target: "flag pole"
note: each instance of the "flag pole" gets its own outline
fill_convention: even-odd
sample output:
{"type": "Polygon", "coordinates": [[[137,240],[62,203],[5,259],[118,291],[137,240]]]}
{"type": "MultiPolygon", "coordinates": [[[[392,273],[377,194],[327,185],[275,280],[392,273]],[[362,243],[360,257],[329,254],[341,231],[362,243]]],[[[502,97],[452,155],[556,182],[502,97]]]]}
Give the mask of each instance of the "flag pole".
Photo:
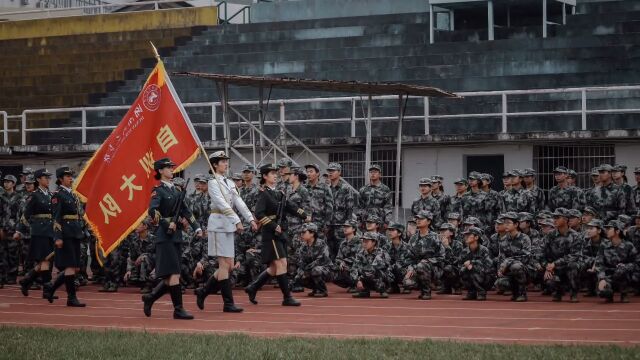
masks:
{"type": "MultiPolygon", "coordinates": [[[[171,82],[168,77],[167,73],[165,77],[167,79],[166,83],[173,97],[177,100],[178,106],[184,118],[188,120],[187,125],[191,132],[193,137],[197,140],[199,148],[203,155],[209,167],[212,174],[215,175],[215,170],[209,161],[207,152],[199,138],[199,137],[193,126],[190,119],[187,114],[182,103],[179,99],[171,82]]],[[[162,63],[162,60],[157,49],[154,44],[150,40],[150,44],[152,48],[154,55],[158,62],[162,63]]]]}

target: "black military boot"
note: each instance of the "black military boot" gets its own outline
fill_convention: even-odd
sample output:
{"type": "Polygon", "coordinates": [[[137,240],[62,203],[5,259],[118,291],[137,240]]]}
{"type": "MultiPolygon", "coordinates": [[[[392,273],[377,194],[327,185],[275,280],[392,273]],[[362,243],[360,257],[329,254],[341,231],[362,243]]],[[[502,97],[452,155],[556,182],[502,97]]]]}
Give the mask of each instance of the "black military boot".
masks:
{"type": "Polygon", "coordinates": [[[142,296],[142,300],[144,304],[144,309],[143,307],[144,314],[148,317],[150,317],[153,304],[160,298],[165,294],[166,294],[168,290],[168,286],[163,282],[165,281],[160,281],[151,292],[142,296]]]}
{"type": "Polygon", "coordinates": [[[526,302],[528,299],[527,294],[526,285],[520,285],[517,287],[518,291],[518,295],[516,299],[514,300],[517,302],[526,302]]]}
{"type": "Polygon", "coordinates": [[[87,305],[80,302],[77,298],[76,294],[75,275],[65,276],[65,284],[67,295],[68,295],[67,300],[67,306],[72,307],[84,307],[87,305]]]}
{"type": "Polygon", "coordinates": [[[229,279],[225,279],[220,282],[220,289],[224,305],[223,308],[223,312],[238,313],[243,312],[243,308],[235,306],[233,296],[231,284],[229,279]]]}
{"type": "Polygon", "coordinates": [[[476,291],[468,291],[466,295],[461,299],[464,300],[475,300],[477,299],[477,295],[476,291]]]}
{"type": "Polygon", "coordinates": [[[451,287],[447,285],[443,285],[441,289],[436,292],[436,294],[442,295],[445,294],[452,294],[452,289],[451,287]]]}
{"type": "Polygon", "coordinates": [[[562,300],[563,294],[562,290],[558,289],[555,289],[557,290],[553,293],[552,300],[554,302],[561,302],[562,300]]]}
{"type": "Polygon", "coordinates": [[[577,303],[579,302],[578,297],[578,292],[573,290],[570,293],[570,302],[573,303],[577,303]]]}
{"type": "Polygon", "coordinates": [[[369,298],[370,296],[370,291],[365,289],[366,290],[359,291],[353,294],[352,297],[355,298],[369,298]]]}
{"type": "Polygon", "coordinates": [[[20,289],[23,296],[28,296],[29,294],[29,289],[33,283],[35,278],[38,274],[35,270],[30,270],[30,271],[26,273],[24,277],[20,280],[19,285],[20,283],[20,289]]]}
{"type": "Polygon", "coordinates": [[[418,298],[418,299],[423,300],[431,300],[432,296],[431,295],[431,289],[429,288],[425,288],[427,289],[421,289],[421,293],[418,298]]]}
{"type": "Polygon", "coordinates": [[[177,284],[169,287],[169,290],[174,308],[173,318],[183,320],[190,320],[194,319],[193,315],[192,315],[183,308],[182,293],[181,285],[177,284]]]}
{"type": "Polygon", "coordinates": [[[245,290],[249,297],[250,302],[253,304],[259,304],[255,299],[258,291],[261,289],[264,284],[268,282],[271,277],[268,272],[265,270],[259,274],[256,278],[245,290]]]}
{"type": "Polygon", "coordinates": [[[620,296],[620,302],[623,303],[629,303],[629,301],[628,294],[626,292],[622,292],[620,296]]]}
{"type": "Polygon", "coordinates": [[[315,292],[313,296],[319,298],[328,297],[328,291],[325,282],[320,279],[321,280],[315,280],[314,282],[316,285],[315,292]]]}
{"type": "Polygon", "coordinates": [[[204,310],[204,306],[205,300],[208,295],[218,291],[221,285],[219,281],[218,281],[213,274],[207,281],[203,287],[195,290],[197,307],[201,310],[204,310]]]}
{"type": "Polygon", "coordinates": [[[280,275],[276,276],[277,281],[281,291],[283,295],[283,299],[282,306],[299,306],[302,304],[290,295],[291,293],[289,287],[287,276],[285,273],[280,275]]]}
{"type": "Polygon", "coordinates": [[[56,279],[53,283],[45,283],[43,286],[43,298],[48,300],[50,302],[48,303],[53,303],[53,300],[58,298],[54,295],[57,289],[64,284],[65,284],[65,276],[63,272],[62,272],[60,273],[59,273],[56,279]]]}

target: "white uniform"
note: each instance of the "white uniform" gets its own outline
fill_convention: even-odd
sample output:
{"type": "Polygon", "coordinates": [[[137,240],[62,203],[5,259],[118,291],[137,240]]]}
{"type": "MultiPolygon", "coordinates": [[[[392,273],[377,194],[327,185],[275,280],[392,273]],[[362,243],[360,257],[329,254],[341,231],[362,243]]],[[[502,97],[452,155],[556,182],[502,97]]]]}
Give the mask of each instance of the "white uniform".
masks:
{"type": "Polygon", "coordinates": [[[224,176],[216,174],[213,179],[208,181],[208,190],[211,200],[211,209],[208,221],[207,232],[208,230],[208,256],[219,256],[231,258],[235,257],[234,250],[234,235],[236,230],[236,226],[241,220],[235,210],[248,222],[254,221],[253,216],[248,208],[240,196],[234,182],[225,178],[224,176]]]}

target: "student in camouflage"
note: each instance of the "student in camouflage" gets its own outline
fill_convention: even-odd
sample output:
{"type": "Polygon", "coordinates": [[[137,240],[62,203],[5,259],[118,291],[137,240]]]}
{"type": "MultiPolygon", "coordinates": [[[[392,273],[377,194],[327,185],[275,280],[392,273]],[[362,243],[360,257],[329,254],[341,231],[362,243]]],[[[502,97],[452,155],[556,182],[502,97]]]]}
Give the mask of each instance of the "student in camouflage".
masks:
{"type": "Polygon", "coordinates": [[[443,244],[439,240],[435,232],[430,231],[430,227],[433,215],[425,210],[415,215],[418,231],[408,242],[410,266],[405,276],[405,287],[411,287],[415,285],[420,292],[419,299],[424,300],[431,300],[431,286],[432,282],[436,282],[440,279],[445,255],[445,250],[443,244]]]}
{"type": "Polygon", "coordinates": [[[411,206],[411,212],[414,217],[417,214],[421,211],[428,211],[434,214],[434,219],[433,223],[435,226],[439,226],[441,222],[440,213],[441,215],[440,202],[431,195],[432,183],[431,179],[425,177],[419,180],[419,197],[414,200],[411,206]]]}
{"type": "Polygon", "coordinates": [[[390,258],[388,253],[377,247],[377,242],[379,238],[378,234],[367,232],[361,236],[362,242],[362,248],[357,254],[351,269],[351,276],[358,292],[353,294],[353,298],[369,298],[372,290],[378,292],[381,298],[388,298],[387,288],[392,277],[390,270],[390,258]]]}
{"type": "Polygon", "coordinates": [[[602,245],[606,239],[606,235],[604,229],[604,223],[598,219],[594,219],[586,224],[585,236],[583,238],[583,242],[582,263],[581,282],[587,289],[586,297],[593,297],[597,295],[597,286],[596,259],[602,245]]]}
{"type": "Polygon", "coordinates": [[[541,188],[537,186],[536,182],[536,178],[537,174],[535,170],[530,168],[526,168],[523,172],[523,179],[525,186],[525,190],[527,191],[528,195],[531,200],[529,212],[534,215],[540,211],[545,209],[545,196],[544,192],[541,188]]]}
{"type": "Polygon", "coordinates": [[[340,164],[334,162],[329,164],[327,170],[330,183],[330,188],[333,198],[333,211],[327,236],[327,241],[332,259],[336,257],[340,244],[344,239],[342,227],[345,222],[351,219],[353,214],[356,212],[358,204],[358,194],[342,177],[342,168],[340,164]]]}
{"type": "Polygon", "coordinates": [[[629,302],[627,291],[634,273],[638,271],[638,266],[640,266],[640,258],[637,250],[631,242],[625,241],[623,231],[623,225],[614,219],[608,223],[605,228],[608,239],[604,241],[599,250],[598,256],[596,258],[596,269],[598,281],[598,292],[600,297],[606,299],[606,302],[613,302],[614,292],[619,291],[621,295],[620,302],[624,303],[629,302]]]}
{"type": "Polygon", "coordinates": [[[333,196],[330,187],[324,182],[320,181],[320,167],[316,164],[309,164],[304,167],[307,173],[307,182],[306,187],[309,193],[310,205],[312,222],[314,222],[318,227],[321,237],[324,238],[327,233],[332,220],[334,204],[333,203],[333,196]]]}
{"type": "Polygon", "coordinates": [[[329,251],[325,241],[318,238],[318,228],[316,224],[312,223],[305,223],[299,229],[302,242],[301,246],[297,251],[296,257],[297,259],[297,272],[295,276],[294,282],[312,290],[308,295],[311,297],[328,297],[328,292],[326,282],[331,281],[333,264],[329,256],[329,251]]]}
{"type": "Polygon", "coordinates": [[[506,234],[499,242],[499,255],[497,259],[498,266],[497,279],[495,285],[499,290],[506,291],[510,289],[512,294],[511,301],[522,302],[527,301],[526,287],[528,282],[528,269],[531,253],[531,241],[529,237],[519,231],[519,217],[517,213],[513,212],[509,212],[502,215],[505,227],[506,234]]]}
{"type": "Polygon", "coordinates": [[[403,286],[402,293],[407,294],[411,292],[411,289],[404,287],[403,282],[410,263],[408,245],[401,239],[405,228],[402,224],[391,222],[387,230],[387,233],[391,243],[389,251],[391,262],[391,270],[393,278],[389,286],[389,293],[400,293],[400,286],[403,286]]]}
{"type": "Polygon", "coordinates": [[[355,284],[351,277],[351,271],[356,255],[362,248],[362,242],[357,232],[358,226],[358,222],[355,217],[345,222],[342,229],[345,238],[340,244],[334,263],[334,283],[343,288],[347,288],[350,293],[356,293],[355,284]]]}
{"type": "Polygon", "coordinates": [[[359,189],[359,208],[358,215],[361,222],[364,222],[367,214],[375,214],[380,218],[385,226],[390,222],[393,209],[392,193],[388,186],[382,183],[381,180],[382,169],[379,165],[375,164],[370,166],[369,171],[370,180],[368,184],[359,189]]]}
{"type": "Polygon", "coordinates": [[[481,229],[476,227],[471,227],[463,233],[465,238],[465,246],[462,250],[458,261],[460,266],[459,270],[461,280],[465,287],[468,291],[463,300],[477,300],[482,301],[486,300],[486,291],[491,288],[495,278],[495,268],[493,260],[489,250],[480,243],[483,234],[481,229]]]}
{"type": "Polygon", "coordinates": [[[442,267],[441,288],[436,294],[453,294],[457,295],[461,294],[461,287],[459,271],[459,257],[463,248],[463,244],[455,239],[455,229],[450,223],[444,223],[439,228],[439,235],[438,237],[445,249],[445,254],[442,267]]]}
{"type": "Polygon", "coordinates": [[[557,184],[548,192],[548,198],[547,209],[554,212],[558,207],[566,208],[579,208],[580,200],[576,188],[571,186],[567,180],[568,169],[562,165],[554,169],[554,177],[557,184]]]}

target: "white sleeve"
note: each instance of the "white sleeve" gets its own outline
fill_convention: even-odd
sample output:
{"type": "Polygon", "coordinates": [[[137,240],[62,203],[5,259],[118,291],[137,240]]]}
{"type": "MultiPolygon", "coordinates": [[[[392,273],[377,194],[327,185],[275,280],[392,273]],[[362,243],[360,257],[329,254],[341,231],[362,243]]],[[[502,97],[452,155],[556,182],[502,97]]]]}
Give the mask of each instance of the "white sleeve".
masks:
{"type": "Polygon", "coordinates": [[[230,205],[224,197],[221,191],[220,185],[218,184],[216,178],[208,181],[208,192],[210,196],[211,200],[211,206],[212,210],[216,210],[221,212],[225,216],[235,225],[241,222],[239,217],[233,210],[230,205]]]}

